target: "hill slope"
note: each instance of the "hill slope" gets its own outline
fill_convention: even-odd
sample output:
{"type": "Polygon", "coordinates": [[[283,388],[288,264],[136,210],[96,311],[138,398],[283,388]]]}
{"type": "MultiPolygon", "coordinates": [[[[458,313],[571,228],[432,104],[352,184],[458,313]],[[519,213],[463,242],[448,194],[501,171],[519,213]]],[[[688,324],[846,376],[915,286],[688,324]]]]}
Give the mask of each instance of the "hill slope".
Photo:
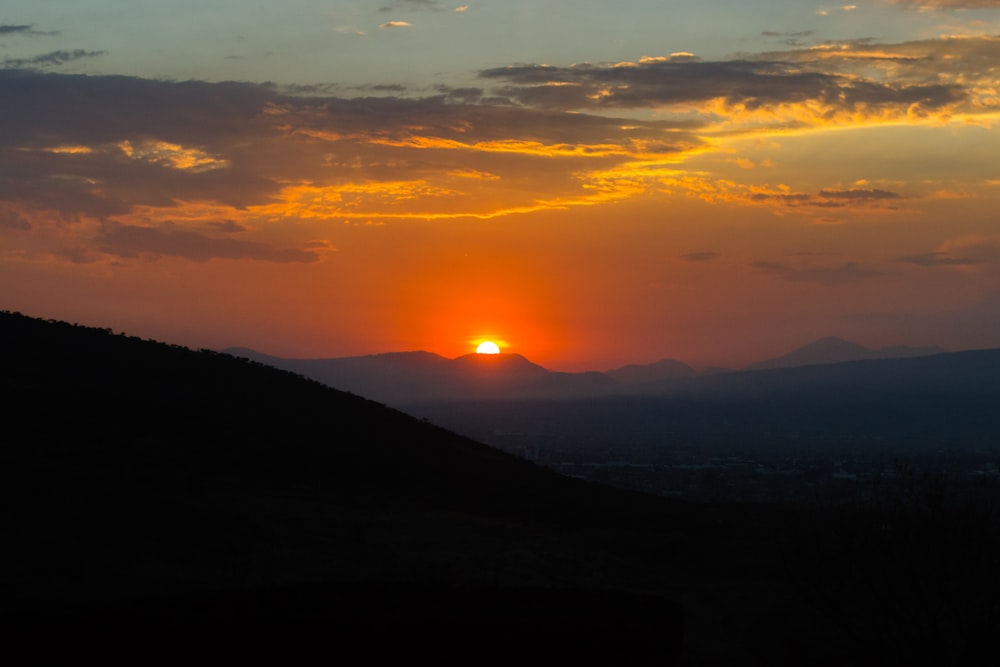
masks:
{"type": "MultiPolygon", "coordinates": [[[[338,641],[351,643],[387,628],[410,641],[423,641],[449,624],[487,641],[477,616],[510,625],[518,607],[541,605],[556,616],[590,608],[591,624],[610,614],[646,607],[652,616],[617,634],[622,642],[638,646],[653,620],[678,649],[678,607],[670,600],[625,594],[593,598],[586,591],[611,588],[656,591],[664,579],[658,568],[695,547],[673,527],[677,506],[569,479],[367,400],[278,370],[219,353],[199,352],[84,327],[0,312],[0,382],[5,400],[0,486],[7,509],[0,618],[9,628],[36,618],[44,632],[116,627],[115,633],[224,625],[245,636],[248,628],[318,631],[310,640],[329,642],[331,624],[351,627],[338,641]],[[614,545],[638,538],[647,546],[640,552],[614,545]],[[576,591],[571,603],[557,591],[576,591]]],[[[507,632],[533,632],[517,622],[507,632]]]]}

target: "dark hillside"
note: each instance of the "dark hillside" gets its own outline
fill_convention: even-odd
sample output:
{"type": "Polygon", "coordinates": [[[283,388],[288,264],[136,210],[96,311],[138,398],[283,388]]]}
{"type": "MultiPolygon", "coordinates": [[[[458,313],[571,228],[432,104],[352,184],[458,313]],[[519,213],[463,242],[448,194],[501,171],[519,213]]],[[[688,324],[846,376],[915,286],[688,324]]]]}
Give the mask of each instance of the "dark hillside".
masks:
{"type": "MultiPolygon", "coordinates": [[[[679,606],[666,597],[647,604],[624,590],[657,591],[661,556],[696,561],[697,536],[687,538],[674,525],[677,507],[651,498],[572,480],[362,398],[269,367],[209,351],[199,352],[91,328],[0,312],[0,381],[4,404],[0,478],[6,510],[0,618],[6,626],[88,633],[114,626],[126,634],[205,626],[245,634],[248,627],[266,631],[318,632],[328,642],[331,623],[352,628],[337,641],[358,641],[374,628],[430,643],[448,625],[485,641],[493,625],[508,633],[533,632],[516,618],[535,607],[572,619],[560,632],[614,637],[641,646],[654,632],[658,647],[633,656],[674,654],[680,647],[679,606]],[[626,618],[639,603],[655,612],[618,629],[605,624],[608,616],[626,618]],[[605,600],[584,592],[603,589],[624,591],[605,600]],[[620,545],[641,539],[643,550],[620,545]]],[[[559,634],[559,624],[533,615],[531,625],[559,634]]]]}
{"type": "Polygon", "coordinates": [[[7,352],[0,362],[7,431],[20,434],[6,446],[4,456],[93,468],[143,470],[155,475],[186,474],[211,475],[264,490],[306,496],[313,494],[364,507],[423,507],[518,519],[573,517],[583,501],[591,520],[606,507],[629,500],[596,487],[581,485],[506,454],[358,396],[340,392],[284,371],[205,350],[199,352],[90,328],[5,314],[0,321],[0,343],[7,352]]]}

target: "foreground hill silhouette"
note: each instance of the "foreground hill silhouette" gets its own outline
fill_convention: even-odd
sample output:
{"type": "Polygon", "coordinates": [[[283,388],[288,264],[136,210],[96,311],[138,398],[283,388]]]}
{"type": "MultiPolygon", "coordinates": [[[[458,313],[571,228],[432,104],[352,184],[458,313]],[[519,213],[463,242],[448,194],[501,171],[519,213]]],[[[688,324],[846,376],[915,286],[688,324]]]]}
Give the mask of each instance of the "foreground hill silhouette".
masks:
{"type": "MultiPolygon", "coordinates": [[[[381,405],[275,369],[209,351],[198,352],[85,327],[0,312],[0,378],[5,399],[1,478],[6,518],[0,619],[21,636],[76,631],[75,638],[140,635],[170,629],[171,645],[198,627],[207,635],[293,632],[297,646],[334,642],[395,656],[416,642],[440,657],[478,637],[496,658],[537,643],[539,651],[624,651],[634,663],[667,659],[681,650],[680,604],[655,594],[664,581],[659,569],[677,559],[697,560],[677,524],[677,506],[565,478],[381,405]],[[639,539],[644,549],[620,546],[639,539]]],[[[39,650],[54,650],[67,644],[41,640],[39,650]]]]}

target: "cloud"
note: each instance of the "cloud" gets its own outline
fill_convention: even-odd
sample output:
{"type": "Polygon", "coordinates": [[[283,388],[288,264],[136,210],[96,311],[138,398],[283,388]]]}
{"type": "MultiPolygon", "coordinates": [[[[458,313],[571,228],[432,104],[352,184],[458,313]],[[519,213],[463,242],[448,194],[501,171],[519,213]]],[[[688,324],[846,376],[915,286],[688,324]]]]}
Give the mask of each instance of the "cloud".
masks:
{"type": "Polygon", "coordinates": [[[437,12],[445,10],[445,6],[435,0],[398,0],[391,5],[381,7],[378,12],[389,12],[401,10],[420,11],[433,11],[437,12]]]}
{"type": "Polygon", "coordinates": [[[59,31],[46,31],[36,30],[33,24],[0,24],[0,37],[7,36],[27,36],[31,37],[52,36],[60,35],[59,31]]]}
{"type": "Polygon", "coordinates": [[[582,64],[565,67],[546,65],[518,65],[479,71],[481,79],[503,82],[497,92],[525,105],[566,110],[619,108],[623,109],[700,106],[707,112],[713,103],[717,111],[738,115],[759,110],[787,107],[792,111],[808,112],[816,121],[833,119],[837,114],[855,114],[876,115],[888,112],[905,115],[917,108],[933,110],[954,106],[966,97],[963,88],[957,84],[941,83],[881,81],[837,72],[834,67],[815,68],[769,59],[743,59],[709,62],[685,57],[607,65],[582,64]]]}
{"type": "Polygon", "coordinates": [[[858,8],[856,4],[847,4],[831,9],[820,9],[816,10],[816,13],[821,16],[829,16],[833,12],[849,12],[854,11],[858,8]]]}
{"type": "Polygon", "coordinates": [[[744,199],[749,202],[770,204],[785,207],[808,207],[829,209],[853,207],[874,208],[893,208],[896,201],[904,198],[899,193],[876,189],[823,189],[816,193],[792,192],[785,188],[754,187],[745,192],[732,192],[721,195],[725,199],[744,199]]]}
{"type": "Polygon", "coordinates": [[[802,30],[800,31],[764,31],[760,34],[765,37],[774,38],[780,38],[783,43],[789,46],[800,46],[803,38],[809,37],[815,34],[815,30],[802,30]]]}
{"type": "Polygon", "coordinates": [[[753,262],[749,265],[763,273],[788,281],[813,283],[829,287],[858,282],[889,275],[887,272],[866,268],[856,262],[847,262],[839,266],[794,268],[782,263],[762,260],[753,262]]]}
{"type": "Polygon", "coordinates": [[[476,87],[463,87],[459,88],[441,85],[439,85],[434,88],[447,97],[450,101],[475,102],[481,99],[484,95],[484,89],[476,87]]]}
{"type": "Polygon", "coordinates": [[[0,35],[21,34],[31,35],[38,34],[37,32],[33,30],[34,25],[22,25],[0,24],[0,35]]]}
{"type": "Polygon", "coordinates": [[[469,10],[469,5],[462,5],[460,6],[455,7],[453,11],[456,13],[463,13],[469,10]]]}
{"type": "Polygon", "coordinates": [[[965,257],[956,257],[944,252],[930,252],[897,258],[897,261],[909,263],[927,267],[944,266],[963,266],[978,263],[977,260],[965,257]]]}
{"type": "Polygon", "coordinates": [[[705,251],[703,252],[692,252],[681,255],[680,258],[690,262],[707,262],[712,261],[720,257],[720,253],[716,252],[705,251]]]}
{"type": "Polygon", "coordinates": [[[73,50],[58,50],[28,58],[5,58],[2,62],[3,67],[7,69],[20,69],[25,68],[58,66],[70,62],[86,58],[91,58],[106,55],[107,51],[88,51],[80,49],[73,50]]]}
{"type": "MultiPolygon", "coordinates": [[[[42,248],[74,248],[73,257],[169,255],[197,259],[224,257],[278,261],[306,261],[304,238],[291,251],[272,248],[273,228],[283,226],[294,239],[300,224],[451,218],[488,218],[515,213],[583,206],[627,198],[655,185],[663,170],[650,167],[702,146],[696,121],[643,120],[521,107],[492,102],[477,89],[454,89],[427,98],[408,98],[406,89],[384,88],[378,97],[334,98],[325,88],[306,91],[264,84],[149,80],[130,77],[48,73],[35,70],[0,70],[4,122],[0,124],[0,206],[5,234],[36,258],[42,248]]],[[[69,255],[51,250],[45,257],[69,255]]]]}
{"type": "Polygon", "coordinates": [[[1000,265],[1000,237],[995,237],[980,235],[969,235],[945,241],[934,251],[899,257],[895,261],[929,268],[950,267],[965,272],[993,271],[996,265],[1000,265]]]}
{"type": "Polygon", "coordinates": [[[20,213],[12,208],[4,207],[0,207],[0,229],[8,229],[25,231],[31,228],[29,221],[23,217],[20,213]]]}
{"type": "Polygon", "coordinates": [[[877,200],[885,200],[900,199],[901,195],[897,193],[875,189],[860,189],[838,190],[824,189],[819,192],[819,197],[827,199],[856,200],[866,201],[877,200]]]}
{"type": "Polygon", "coordinates": [[[891,4],[899,5],[908,8],[923,10],[968,9],[977,9],[1000,8],[1000,0],[886,0],[891,4]]]}
{"type": "Polygon", "coordinates": [[[991,264],[1000,264],[1000,237],[980,235],[976,234],[957,238],[943,243],[940,247],[940,251],[952,255],[968,258],[972,263],[991,264]]]}
{"type": "MultiPolygon", "coordinates": [[[[718,135],[716,121],[696,114],[618,114],[608,107],[569,113],[558,106],[515,104],[485,88],[439,88],[429,97],[413,97],[413,91],[391,85],[351,92],[358,97],[336,97],[331,87],[295,88],[253,83],[150,80],[124,76],[92,76],[25,70],[0,70],[4,122],[0,124],[0,208],[19,212],[3,221],[8,238],[58,236],[61,247],[97,247],[124,253],[257,258],[300,257],[307,226],[373,221],[479,218],[588,206],[647,195],[689,194],[709,201],[804,209],[815,215],[832,210],[873,211],[894,209],[907,198],[863,182],[808,191],[729,181],[682,165],[687,156],[712,150],[718,135]],[[302,235],[294,251],[273,249],[274,228],[302,235]]],[[[668,75],[690,83],[702,97],[736,82],[748,63],[703,63],[690,54],[675,54],[615,67],[585,68],[582,80],[553,88],[586,87],[588,79],[632,72],[639,82],[668,75]],[[719,81],[693,79],[692,71],[719,75],[719,81]]],[[[811,279],[828,281],[860,274],[829,266],[811,279]]],[[[516,80],[552,72],[543,66],[528,66],[512,75],[516,80]]],[[[787,279],[810,279],[809,268],[790,267],[787,279]]],[[[690,253],[685,261],[712,261],[710,254],[690,253]]],[[[750,67],[750,87],[764,85],[750,67]]],[[[785,64],[767,75],[783,78],[785,64]]],[[[578,68],[562,68],[576,76],[578,68]]]]}
{"type": "Polygon", "coordinates": [[[943,122],[960,115],[968,117],[1000,111],[994,64],[1000,60],[1000,36],[981,35],[972,37],[946,37],[885,44],[871,39],[826,42],[711,61],[691,57],[645,56],[636,62],[584,63],[569,66],[518,64],[479,71],[479,78],[491,88],[486,92],[524,106],[569,111],[655,110],[662,117],[672,113],[702,118],[729,132],[758,132],[769,128],[783,132],[833,126],[857,126],[861,124],[943,122]]]}
{"type": "Polygon", "coordinates": [[[197,261],[208,261],[212,259],[250,259],[281,263],[319,261],[319,256],[314,252],[295,249],[277,249],[263,243],[237,240],[212,238],[193,231],[180,229],[143,227],[115,224],[110,224],[97,238],[100,249],[104,252],[126,258],[135,258],[141,256],[175,256],[197,261]]]}
{"type": "Polygon", "coordinates": [[[225,220],[223,221],[213,221],[209,222],[209,226],[220,232],[233,233],[247,231],[247,227],[231,220],[225,220]]]}
{"type": "Polygon", "coordinates": [[[383,29],[392,28],[407,27],[411,27],[411,23],[405,21],[393,20],[380,24],[379,28],[383,29]]]}

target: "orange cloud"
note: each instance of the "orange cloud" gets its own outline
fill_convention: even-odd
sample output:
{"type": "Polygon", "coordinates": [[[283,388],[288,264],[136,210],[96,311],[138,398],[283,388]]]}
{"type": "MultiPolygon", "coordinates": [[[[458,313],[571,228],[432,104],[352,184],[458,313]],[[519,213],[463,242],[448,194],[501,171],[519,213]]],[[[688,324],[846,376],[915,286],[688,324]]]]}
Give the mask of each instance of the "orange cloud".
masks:
{"type": "Polygon", "coordinates": [[[148,141],[136,143],[126,140],[117,145],[121,152],[130,159],[141,160],[163,165],[179,170],[204,171],[228,167],[229,163],[225,160],[216,158],[199,149],[187,147],[163,141],[148,141]]]}

